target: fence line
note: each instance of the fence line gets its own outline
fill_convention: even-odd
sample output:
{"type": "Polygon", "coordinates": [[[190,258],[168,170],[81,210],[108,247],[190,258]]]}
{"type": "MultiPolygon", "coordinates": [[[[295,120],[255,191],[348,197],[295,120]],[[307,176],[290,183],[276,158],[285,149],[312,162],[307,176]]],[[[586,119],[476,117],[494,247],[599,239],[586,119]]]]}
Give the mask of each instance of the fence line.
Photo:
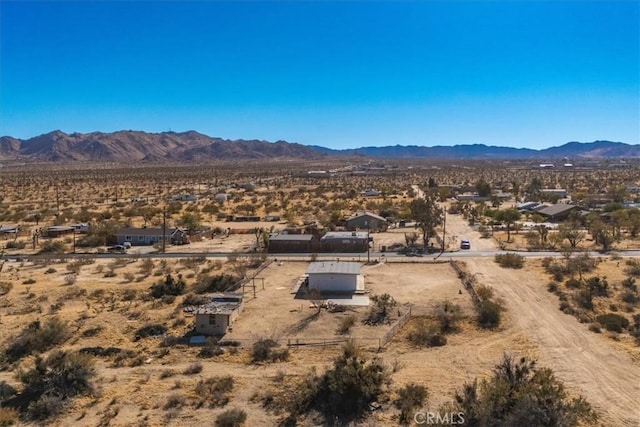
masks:
{"type": "Polygon", "coordinates": [[[410,306],[407,312],[406,312],[401,316],[399,318],[389,331],[386,332],[379,340],[379,348],[383,347],[389,342],[390,342],[397,333],[407,322],[411,316],[412,310],[410,306]]]}
{"type": "Polygon", "coordinates": [[[463,285],[467,290],[471,296],[473,302],[476,309],[479,309],[481,305],[481,300],[476,291],[473,285],[473,281],[469,278],[468,274],[461,269],[458,264],[456,260],[450,260],[450,264],[460,279],[463,285]]]}

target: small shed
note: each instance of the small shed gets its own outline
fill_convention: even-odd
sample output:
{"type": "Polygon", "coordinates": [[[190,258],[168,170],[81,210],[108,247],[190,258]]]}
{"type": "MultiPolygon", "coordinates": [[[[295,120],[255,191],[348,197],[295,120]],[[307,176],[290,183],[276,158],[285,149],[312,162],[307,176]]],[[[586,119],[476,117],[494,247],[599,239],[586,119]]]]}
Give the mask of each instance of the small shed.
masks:
{"type": "Polygon", "coordinates": [[[243,295],[232,293],[219,293],[214,295],[210,302],[201,306],[184,308],[186,312],[192,312],[195,317],[195,332],[200,334],[207,335],[221,336],[228,332],[231,326],[242,311],[243,301],[243,295]]]}
{"type": "Polygon", "coordinates": [[[317,290],[324,293],[354,293],[360,289],[365,290],[360,273],[360,264],[355,262],[311,262],[306,272],[308,276],[308,288],[317,290]],[[361,281],[361,286],[358,285],[361,281]]]}

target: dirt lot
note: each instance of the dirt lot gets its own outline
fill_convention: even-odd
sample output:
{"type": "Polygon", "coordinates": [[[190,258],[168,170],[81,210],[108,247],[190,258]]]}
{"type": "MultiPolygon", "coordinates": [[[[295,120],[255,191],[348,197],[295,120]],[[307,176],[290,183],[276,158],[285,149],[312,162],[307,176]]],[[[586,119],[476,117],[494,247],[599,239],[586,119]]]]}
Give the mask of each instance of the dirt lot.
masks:
{"type": "Polygon", "coordinates": [[[539,355],[541,364],[552,368],[571,390],[586,397],[603,416],[603,422],[608,425],[638,426],[640,418],[640,409],[637,404],[640,393],[640,362],[629,354],[614,347],[605,336],[592,333],[572,316],[565,315],[557,309],[557,298],[545,290],[546,281],[529,270],[502,269],[491,259],[469,259],[466,263],[469,271],[477,276],[479,283],[489,284],[496,289],[497,295],[503,298],[507,308],[521,329],[540,350],[539,355]]]}

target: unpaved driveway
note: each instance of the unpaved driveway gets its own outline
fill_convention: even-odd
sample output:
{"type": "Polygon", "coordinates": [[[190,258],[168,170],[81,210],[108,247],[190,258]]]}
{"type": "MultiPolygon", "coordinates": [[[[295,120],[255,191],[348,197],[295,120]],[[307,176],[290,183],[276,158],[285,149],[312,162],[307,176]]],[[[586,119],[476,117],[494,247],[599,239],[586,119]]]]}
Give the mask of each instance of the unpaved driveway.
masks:
{"type": "Polygon", "coordinates": [[[503,269],[490,259],[470,259],[466,261],[470,273],[477,274],[478,282],[493,287],[499,297],[503,298],[507,308],[523,330],[540,349],[540,361],[542,365],[552,368],[556,374],[572,391],[581,393],[602,415],[601,421],[605,425],[628,426],[640,426],[640,368],[634,363],[629,355],[613,347],[604,336],[588,331],[586,325],[581,324],[573,317],[562,313],[558,308],[557,298],[546,291],[544,281],[524,270],[503,269]]]}
{"type": "Polygon", "coordinates": [[[461,214],[447,214],[446,221],[446,232],[448,242],[450,238],[455,237],[454,241],[456,246],[454,250],[459,248],[460,241],[463,239],[470,240],[471,246],[470,252],[492,250],[498,249],[493,238],[482,238],[480,233],[468,225],[468,221],[463,218],[461,214]]]}

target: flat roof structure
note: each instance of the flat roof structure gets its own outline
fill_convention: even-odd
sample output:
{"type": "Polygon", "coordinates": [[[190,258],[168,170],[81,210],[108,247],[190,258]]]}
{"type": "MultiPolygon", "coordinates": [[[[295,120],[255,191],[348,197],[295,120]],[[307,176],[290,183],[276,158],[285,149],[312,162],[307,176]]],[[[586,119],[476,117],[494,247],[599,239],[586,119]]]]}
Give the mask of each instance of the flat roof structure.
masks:
{"type": "Polygon", "coordinates": [[[347,274],[360,275],[360,264],[355,262],[312,262],[307,269],[306,274],[347,274]]]}

